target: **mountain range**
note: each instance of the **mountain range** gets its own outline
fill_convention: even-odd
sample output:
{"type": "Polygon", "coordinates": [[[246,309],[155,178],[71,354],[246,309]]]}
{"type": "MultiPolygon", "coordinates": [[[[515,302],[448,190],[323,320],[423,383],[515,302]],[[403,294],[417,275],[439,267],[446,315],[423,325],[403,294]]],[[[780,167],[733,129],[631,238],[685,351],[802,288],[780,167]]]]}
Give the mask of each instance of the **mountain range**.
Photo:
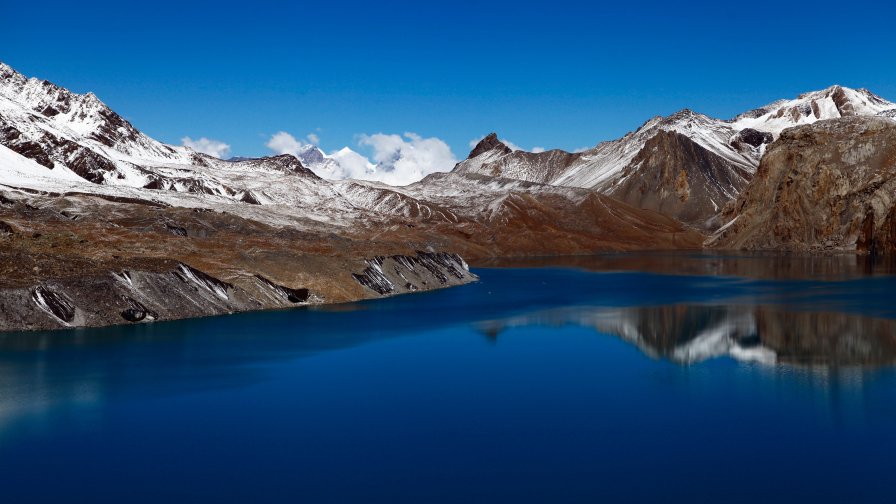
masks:
{"type": "Polygon", "coordinates": [[[347,149],[328,155],[309,144],[293,155],[222,160],[184,147],[164,144],[145,135],[92,94],[76,94],[47,81],[28,78],[0,62],[0,272],[0,329],[36,329],[174,318],[320,302],[339,302],[447,286],[476,280],[464,261],[503,256],[561,255],[645,249],[697,249],[702,247],[890,252],[896,232],[894,201],[896,106],[866,90],[836,86],[773,103],[722,121],[688,110],[649,120],[632,133],[581,152],[513,150],[493,133],[484,137],[450,173],[436,173],[401,188],[370,181],[342,180],[340,157],[354,154],[347,149]]]}

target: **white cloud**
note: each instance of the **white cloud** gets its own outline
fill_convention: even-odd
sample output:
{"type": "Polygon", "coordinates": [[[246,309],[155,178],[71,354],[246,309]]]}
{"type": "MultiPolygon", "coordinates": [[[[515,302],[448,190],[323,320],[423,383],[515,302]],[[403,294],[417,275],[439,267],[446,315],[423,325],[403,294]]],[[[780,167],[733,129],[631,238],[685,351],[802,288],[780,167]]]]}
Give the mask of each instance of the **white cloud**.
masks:
{"type": "Polygon", "coordinates": [[[290,154],[298,157],[302,153],[307,151],[310,146],[318,146],[320,142],[319,136],[313,132],[306,135],[304,140],[298,139],[290,133],[283,131],[279,131],[273,135],[265,145],[272,151],[277,154],[290,154]]]}
{"type": "MultiPolygon", "coordinates": [[[[424,138],[414,133],[406,133],[402,135],[377,133],[372,135],[363,134],[358,136],[358,145],[370,149],[371,159],[347,147],[331,153],[325,157],[330,160],[308,165],[320,176],[331,179],[355,179],[379,181],[392,185],[405,185],[418,181],[430,173],[450,171],[458,161],[450,148],[445,142],[437,138],[424,138]]],[[[270,138],[266,146],[277,154],[289,154],[299,157],[307,152],[309,147],[318,143],[320,138],[313,132],[304,137],[311,143],[305,142],[284,131],[279,131],[270,138]]]]}
{"type": "Polygon", "coordinates": [[[545,152],[546,149],[544,147],[536,146],[531,149],[532,154],[533,153],[540,153],[545,152]]]}
{"type": "Polygon", "coordinates": [[[182,145],[192,149],[197,152],[203,153],[209,155],[219,158],[222,158],[230,152],[230,145],[223,142],[204,137],[194,140],[191,137],[187,136],[181,139],[182,145]]]}
{"type": "Polygon", "coordinates": [[[515,151],[524,151],[525,149],[510,141],[505,139],[501,139],[499,140],[512,150],[515,151]]]}
{"type": "Polygon", "coordinates": [[[339,166],[339,171],[335,171],[331,174],[331,178],[342,179],[350,178],[359,179],[371,179],[376,170],[375,165],[362,155],[354,151],[348,147],[344,148],[329,155],[339,166]]]}
{"type": "Polygon", "coordinates": [[[270,149],[277,154],[290,154],[296,156],[306,144],[298,140],[290,134],[284,131],[276,132],[265,145],[270,149]]]}
{"type": "Polygon", "coordinates": [[[366,173],[364,177],[352,175],[356,178],[365,178],[369,180],[375,180],[394,185],[406,185],[419,180],[432,173],[449,171],[457,164],[457,159],[447,144],[437,137],[424,138],[414,133],[407,132],[402,135],[380,133],[360,136],[359,145],[372,148],[372,161],[376,164],[373,173],[366,173]]]}

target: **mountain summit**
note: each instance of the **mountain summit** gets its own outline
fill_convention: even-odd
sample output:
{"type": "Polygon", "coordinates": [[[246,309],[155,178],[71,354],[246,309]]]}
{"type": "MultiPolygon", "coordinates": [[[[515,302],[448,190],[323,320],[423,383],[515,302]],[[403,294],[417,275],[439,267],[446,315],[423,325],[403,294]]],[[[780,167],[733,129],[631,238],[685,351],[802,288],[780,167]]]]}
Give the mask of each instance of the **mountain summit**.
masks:
{"type": "Polygon", "coordinates": [[[505,144],[499,140],[496,133],[492,132],[487,135],[480,141],[477,144],[469,154],[468,158],[474,158],[486,152],[495,150],[499,152],[499,154],[508,154],[513,151],[505,144]]]}
{"type": "Polygon", "coordinates": [[[489,135],[478,144],[469,157],[455,168],[456,172],[511,178],[538,183],[590,189],[615,197],[635,206],[661,212],[703,229],[711,229],[719,224],[716,217],[724,206],[735,198],[751,179],[766,148],[784,129],[823,120],[852,116],[896,116],[896,105],[864,89],[855,90],[841,86],[833,86],[826,89],[802,94],[795,99],[778,101],[742,114],[731,120],[716,119],[686,108],[668,116],[651,118],[635,131],[619,139],[602,143],[579,154],[554,151],[538,154],[499,148],[496,135],[489,135]]]}

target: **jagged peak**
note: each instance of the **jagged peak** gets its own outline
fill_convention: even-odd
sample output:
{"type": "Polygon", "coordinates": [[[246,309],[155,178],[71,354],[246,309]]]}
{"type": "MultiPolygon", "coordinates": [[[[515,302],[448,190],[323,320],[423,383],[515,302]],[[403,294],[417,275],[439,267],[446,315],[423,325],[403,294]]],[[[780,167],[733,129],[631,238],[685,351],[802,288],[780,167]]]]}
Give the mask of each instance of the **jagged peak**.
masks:
{"type": "Polygon", "coordinates": [[[471,159],[489,151],[497,150],[503,153],[508,154],[512,152],[512,149],[502,142],[500,140],[495,132],[487,134],[482,140],[480,140],[467,157],[471,159]]]}
{"type": "Polygon", "coordinates": [[[697,121],[716,120],[711,117],[688,108],[684,108],[662,119],[664,123],[673,123],[677,122],[699,120],[697,121]]]}
{"type": "Polygon", "coordinates": [[[669,118],[690,117],[698,114],[689,108],[684,108],[670,115],[669,118]]]}
{"type": "Polygon", "coordinates": [[[6,63],[0,60],[0,75],[7,76],[13,74],[22,75],[6,63]]]}
{"type": "Polygon", "coordinates": [[[837,84],[835,84],[823,89],[806,92],[798,96],[798,98],[806,98],[819,95],[825,95],[833,93],[844,89],[844,86],[837,84]]]}
{"type": "MultiPolygon", "coordinates": [[[[859,88],[853,88],[839,84],[835,84],[826,88],[818,90],[806,92],[799,95],[795,100],[806,100],[817,99],[825,97],[831,97],[839,95],[859,95],[880,104],[887,104],[892,103],[887,100],[874,93],[868,89],[863,87],[859,88]]],[[[770,105],[790,102],[791,100],[784,99],[777,101],[770,105]]]]}
{"type": "Polygon", "coordinates": [[[864,88],[855,89],[837,84],[835,84],[823,89],[802,93],[796,98],[800,100],[831,96],[838,93],[847,92],[851,92],[861,94],[874,95],[864,88]]]}
{"type": "Polygon", "coordinates": [[[750,122],[764,117],[766,121],[782,123],[777,126],[779,129],[791,124],[811,122],[815,120],[827,119],[855,115],[877,115],[886,110],[896,108],[895,104],[873,93],[865,88],[851,88],[839,84],[835,84],[826,88],[803,93],[792,99],[781,99],[759,108],[741,114],[734,118],[731,122],[750,122]]]}

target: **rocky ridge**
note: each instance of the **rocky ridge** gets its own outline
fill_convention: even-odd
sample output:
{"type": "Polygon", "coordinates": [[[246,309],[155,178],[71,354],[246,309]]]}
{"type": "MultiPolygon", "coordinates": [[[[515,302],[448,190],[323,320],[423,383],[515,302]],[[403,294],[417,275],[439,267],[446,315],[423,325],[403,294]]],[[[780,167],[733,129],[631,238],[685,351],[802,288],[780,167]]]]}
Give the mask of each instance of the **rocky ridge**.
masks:
{"type": "Polygon", "coordinates": [[[709,239],[709,244],[715,247],[734,249],[827,250],[890,253],[896,249],[896,122],[886,118],[857,116],[823,121],[785,130],[764,156],[754,179],[726,212],[727,223],[709,239]]]}
{"type": "MultiPolygon", "coordinates": [[[[2,64],[0,72],[0,275],[0,330],[35,329],[141,322],[308,304],[342,302],[451,286],[476,280],[463,260],[508,255],[585,254],[608,250],[699,247],[703,236],[673,219],[630,206],[589,190],[486,177],[449,175],[402,189],[372,182],[324,180],[292,155],[223,160],[181,147],[166,145],[147,137],[89,93],[81,96],[48,82],[25,77],[2,64]]],[[[310,148],[303,153],[308,163],[327,162],[310,148]]]]}

